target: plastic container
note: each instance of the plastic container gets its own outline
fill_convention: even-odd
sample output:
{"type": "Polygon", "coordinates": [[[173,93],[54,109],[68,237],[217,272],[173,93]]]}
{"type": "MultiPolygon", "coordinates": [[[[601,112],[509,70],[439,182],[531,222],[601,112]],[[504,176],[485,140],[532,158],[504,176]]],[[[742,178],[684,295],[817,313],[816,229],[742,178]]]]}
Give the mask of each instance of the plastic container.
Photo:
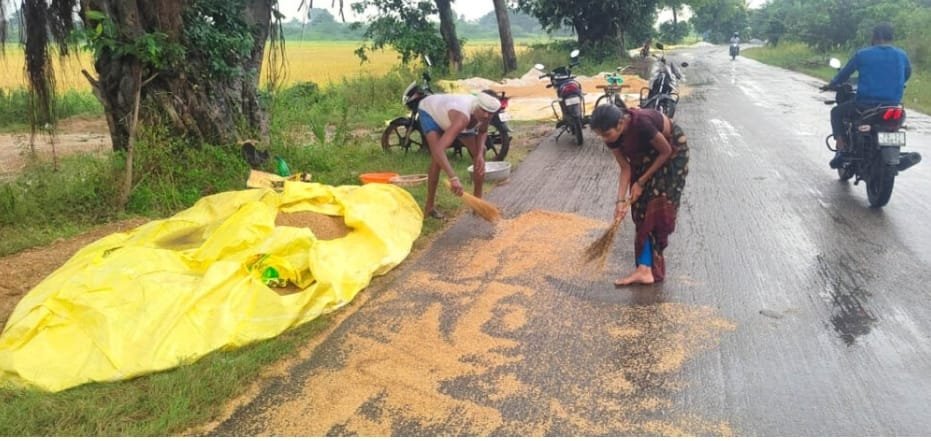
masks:
{"type": "MultiPolygon", "coordinates": [[[[511,165],[508,161],[487,161],[485,164],[485,176],[484,178],[485,182],[491,182],[500,181],[508,178],[510,173],[511,165]]],[[[471,175],[474,170],[473,166],[469,166],[467,170],[471,175]]]]}
{"type": "Polygon", "coordinates": [[[391,179],[399,176],[398,173],[388,172],[373,172],[371,173],[366,173],[360,174],[360,180],[363,184],[376,183],[390,183],[391,179]]]}
{"type": "Polygon", "coordinates": [[[394,177],[390,179],[390,183],[400,186],[405,187],[412,187],[416,186],[421,185],[427,181],[428,177],[426,174],[415,174],[413,175],[403,175],[394,177]]]}

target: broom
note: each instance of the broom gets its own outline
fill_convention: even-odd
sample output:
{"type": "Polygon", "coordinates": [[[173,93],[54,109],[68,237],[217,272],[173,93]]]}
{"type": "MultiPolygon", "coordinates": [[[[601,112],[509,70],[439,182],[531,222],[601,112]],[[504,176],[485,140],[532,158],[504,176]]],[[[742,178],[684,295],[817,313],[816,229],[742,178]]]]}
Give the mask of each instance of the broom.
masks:
{"type": "MultiPolygon", "coordinates": [[[[462,198],[467,205],[471,208],[480,216],[487,221],[494,223],[498,222],[501,218],[500,211],[494,205],[475,196],[467,192],[463,192],[462,198]]],[[[446,186],[451,189],[451,184],[448,178],[445,182],[446,186]]]]}
{"type": "Polygon", "coordinates": [[[609,228],[602,233],[602,235],[586,248],[585,252],[586,262],[590,262],[597,259],[603,262],[613,243],[618,229],[620,225],[621,219],[615,219],[609,228]]]}

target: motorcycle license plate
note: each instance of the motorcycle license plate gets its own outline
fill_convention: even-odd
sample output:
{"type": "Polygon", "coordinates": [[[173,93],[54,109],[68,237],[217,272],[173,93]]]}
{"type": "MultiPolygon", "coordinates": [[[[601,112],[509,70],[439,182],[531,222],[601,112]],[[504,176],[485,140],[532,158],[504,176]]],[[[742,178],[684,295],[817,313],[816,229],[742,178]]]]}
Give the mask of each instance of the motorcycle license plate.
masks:
{"type": "Polygon", "coordinates": [[[906,144],[905,137],[906,139],[905,132],[878,132],[878,144],[881,146],[903,146],[906,144]]]}
{"type": "Polygon", "coordinates": [[[503,111],[498,114],[499,118],[500,121],[505,122],[509,121],[511,119],[509,114],[507,112],[503,112],[503,111]]]}
{"type": "Polygon", "coordinates": [[[570,97],[565,99],[564,101],[565,105],[570,105],[579,104],[581,101],[580,97],[575,96],[577,97],[570,97]]]}

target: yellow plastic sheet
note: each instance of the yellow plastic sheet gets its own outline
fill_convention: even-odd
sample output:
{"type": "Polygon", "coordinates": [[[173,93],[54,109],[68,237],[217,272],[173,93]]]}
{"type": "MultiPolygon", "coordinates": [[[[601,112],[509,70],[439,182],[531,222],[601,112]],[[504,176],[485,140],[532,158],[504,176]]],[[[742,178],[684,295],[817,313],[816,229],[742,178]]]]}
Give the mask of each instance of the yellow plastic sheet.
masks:
{"type": "Polygon", "coordinates": [[[0,338],[0,384],[7,386],[32,386],[56,392],[88,382],[102,382],[126,379],[188,363],[218,349],[233,348],[271,337],[345,305],[377,275],[386,273],[407,257],[422,228],[423,213],[407,191],[388,184],[337,187],[288,181],[281,193],[266,189],[229,192],[203,198],[191,208],[167,219],[153,221],[128,232],[109,235],[83,248],[24,297],[13,312],[0,338]],[[309,211],[343,217],[350,234],[333,240],[318,240],[308,228],[275,226],[277,212],[309,211]],[[303,289],[294,294],[282,295],[262,283],[261,272],[272,265],[282,278],[303,289]]]}

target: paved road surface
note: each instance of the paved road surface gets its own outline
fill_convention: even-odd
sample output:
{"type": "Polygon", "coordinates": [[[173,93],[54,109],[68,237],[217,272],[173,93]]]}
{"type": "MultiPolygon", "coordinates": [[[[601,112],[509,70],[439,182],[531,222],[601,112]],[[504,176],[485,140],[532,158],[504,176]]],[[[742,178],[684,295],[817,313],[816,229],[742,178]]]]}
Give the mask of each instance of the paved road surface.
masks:
{"type": "MultiPolygon", "coordinates": [[[[609,153],[591,137],[581,149],[565,136],[556,144],[550,136],[490,197],[510,218],[496,229],[471,216],[458,220],[421,255],[398,268],[390,281],[374,283],[366,302],[313,351],[212,431],[213,435],[712,435],[787,436],[930,435],[931,427],[931,298],[927,287],[931,282],[931,166],[923,162],[899,177],[890,205],[881,210],[869,209],[864,187],[841,183],[826,165],[831,156],[822,143],[830,124],[818,80],[740,58],[732,63],[722,47],[697,47],[669,55],[671,60],[690,62],[678,119],[691,139],[690,174],[678,225],[667,253],[668,281],[651,287],[616,289],[610,283],[633,262],[632,225],[625,222],[604,271],[578,264],[577,254],[610,219],[618,174],[609,153]]],[[[931,145],[931,118],[909,112],[909,145],[924,154],[931,145]]]]}

